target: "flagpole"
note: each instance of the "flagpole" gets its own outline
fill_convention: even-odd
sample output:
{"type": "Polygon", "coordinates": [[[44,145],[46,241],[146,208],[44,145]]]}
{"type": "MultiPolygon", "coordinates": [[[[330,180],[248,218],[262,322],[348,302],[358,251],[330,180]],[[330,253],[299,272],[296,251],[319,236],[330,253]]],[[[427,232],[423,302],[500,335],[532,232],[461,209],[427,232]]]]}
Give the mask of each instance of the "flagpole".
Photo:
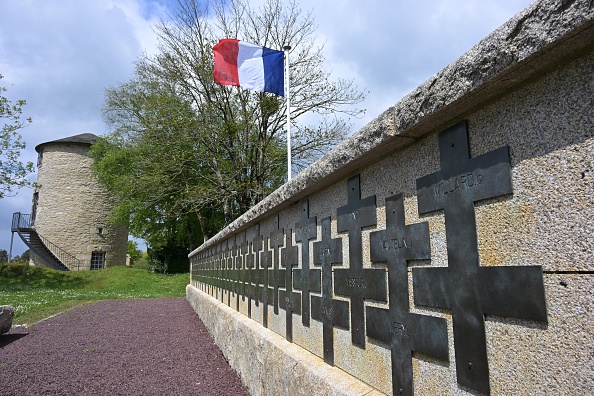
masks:
{"type": "Polygon", "coordinates": [[[286,79],[285,92],[287,107],[287,149],[288,177],[288,181],[290,181],[292,177],[291,172],[291,138],[290,127],[291,123],[290,112],[290,87],[289,64],[289,51],[292,47],[286,44],[283,48],[285,53],[286,65],[285,69],[286,79]]]}

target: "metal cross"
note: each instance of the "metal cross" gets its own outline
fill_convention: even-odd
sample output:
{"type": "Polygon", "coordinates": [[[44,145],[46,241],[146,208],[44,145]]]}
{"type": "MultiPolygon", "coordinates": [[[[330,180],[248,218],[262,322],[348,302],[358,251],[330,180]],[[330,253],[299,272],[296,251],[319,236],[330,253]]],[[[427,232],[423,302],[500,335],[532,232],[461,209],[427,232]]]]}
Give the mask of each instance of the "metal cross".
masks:
{"type": "MultiPolygon", "coordinates": [[[[202,270],[203,276],[205,279],[210,278],[210,271],[209,262],[210,258],[209,253],[210,252],[207,251],[203,252],[203,259],[202,270]]],[[[207,292],[208,293],[210,289],[210,279],[209,282],[205,282],[205,284],[203,287],[203,291],[207,292]]]]}
{"type": "Polygon", "coordinates": [[[238,260],[238,263],[241,262],[240,266],[241,270],[239,280],[240,278],[240,287],[239,292],[242,297],[242,301],[245,301],[248,291],[247,291],[249,284],[250,280],[248,260],[249,245],[246,239],[240,245],[240,254],[241,260],[238,260]]]}
{"type": "Polygon", "coordinates": [[[223,302],[224,294],[222,288],[222,260],[223,256],[222,252],[222,248],[219,244],[215,248],[215,256],[214,260],[215,266],[215,283],[217,299],[218,299],[220,293],[221,302],[223,302]]]}
{"type": "Polygon", "coordinates": [[[321,283],[321,271],[317,269],[310,269],[309,240],[317,239],[317,217],[309,217],[309,201],[305,199],[300,202],[301,210],[301,218],[299,222],[295,224],[295,239],[297,243],[301,243],[302,248],[301,261],[301,269],[294,270],[295,280],[295,289],[301,290],[302,325],[309,327],[310,323],[310,292],[320,293],[321,283]]]}
{"type": "Polygon", "coordinates": [[[439,143],[441,170],[417,180],[418,209],[420,214],[444,209],[447,246],[448,268],[413,268],[414,304],[450,309],[452,313],[457,380],[460,385],[485,393],[490,392],[484,318],[486,314],[542,321],[547,320],[543,278],[541,266],[511,266],[481,267],[479,260],[474,203],[479,201],[512,193],[511,170],[508,146],[502,147],[477,157],[470,159],[467,128],[465,121],[439,133],[439,143]]]}
{"type": "Polygon", "coordinates": [[[239,296],[243,294],[242,261],[241,246],[237,244],[237,236],[233,246],[233,254],[235,258],[234,261],[234,291],[236,295],[236,311],[239,311],[239,296]]]}
{"type": "Polygon", "coordinates": [[[447,361],[448,355],[447,322],[442,318],[410,313],[409,300],[407,260],[422,259],[431,259],[428,222],[405,225],[403,194],[399,194],[386,199],[385,209],[386,215],[386,230],[370,233],[370,254],[372,262],[388,262],[389,309],[368,307],[366,316],[367,336],[390,344],[391,354],[393,395],[413,395],[413,385],[412,352],[416,351],[447,361]]]}
{"type": "Polygon", "coordinates": [[[321,220],[322,234],[322,239],[318,242],[314,242],[313,249],[314,264],[322,266],[322,296],[311,296],[311,316],[314,320],[321,321],[323,325],[323,341],[324,361],[330,365],[334,365],[333,330],[334,326],[346,329],[349,329],[349,304],[345,301],[333,299],[332,274],[332,265],[342,263],[342,242],[341,238],[331,239],[331,216],[321,220]]]}
{"type": "Polygon", "coordinates": [[[214,248],[210,248],[209,251],[208,255],[209,255],[208,261],[209,273],[210,271],[209,278],[211,279],[210,286],[210,295],[215,294],[216,296],[216,283],[217,279],[216,258],[216,254],[214,248]]]}
{"type": "Polygon", "coordinates": [[[253,298],[256,305],[258,308],[261,297],[260,295],[263,275],[260,264],[261,258],[261,252],[264,246],[264,241],[262,236],[258,235],[253,238],[251,245],[252,251],[254,258],[253,267],[251,273],[250,282],[253,288],[253,298]]]}
{"type": "Polygon", "coordinates": [[[230,247],[229,247],[227,242],[222,253],[222,284],[223,288],[227,293],[227,305],[230,306],[230,300],[232,285],[231,273],[232,265],[232,251],[230,247]]]}
{"type": "Polygon", "coordinates": [[[208,294],[214,295],[214,286],[215,276],[216,274],[214,268],[214,260],[213,255],[212,248],[206,252],[206,262],[207,276],[210,280],[210,281],[206,290],[208,294]]]}
{"type": "Polygon", "coordinates": [[[268,248],[268,240],[264,239],[262,244],[257,247],[259,252],[261,249],[260,258],[260,265],[257,279],[258,283],[256,286],[257,300],[262,301],[262,306],[263,316],[262,323],[264,327],[267,327],[268,321],[268,306],[271,301],[270,298],[270,290],[268,287],[268,277],[269,269],[272,265],[272,253],[268,248]]]}
{"type": "Polygon", "coordinates": [[[284,279],[281,279],[279,273],[279,250],[282,245],[283,247],[284,239],[284,229],[279,229],[279,230],[271,232],[269,237],[270,241],[270,246],[273,250],[273,269],[268,276],[269,284],[273,288],[272,295],[272,302],[273,306],[274,314],[278,315],[279,311],[278,291],[281,284],[284,285],[284,279]]]}
{"type": "Polygon", "coordinates": [[[197,282],[203,282],[202,277],[202,253],[199,253],[199,254],[191,258],[191,277],[192,281],[197,282]]]}
{"type": "Polygon", "coordinates": [[[211,248],[210,257],[211,279],[212,279],[211,283],[211,287],[212,293],[218,300],[217,278],[218,276],[217,261],[217,254],[215,248],[211,248]]]}
{"type": "Polygon", "coordinates": [[[301,305],[300,294],[293,291],[293,272],[292,268],[298,266],[298,246],[292,245],[291,236],[291,230],[288,231],[286,238],[285,248],[282,249],[281,264],[285,269],[284,273],[285,277],[284,280],[285,290],[280,290],[280,305],[286,312],[286,339],[290,342],[292,342],[292,313],[301,314],[301,305]]]}
{"type": "Polygon", "coordinates": [[[348,232],[349,244],[349,269],[335,269],[335,294],[349,297],[351,302],[350,312],[351,318],[351,332],[353,345],[365,348],[365,335],[364,302],[366,298],[378,301],[386,301],[386,280],[385,269],[363,269],[362,238],[362,228],[376,225],[376,201],[374,195],[361,200],[359,174],[347,180],[348,196],[348,205],[337,208],[337,232],[348,232]]]}
{"type": "Polygon", "coordinates": [[[259,255],[256,253],[253,245],[255,240],[259,237],[261,240],[261,236],[256,236],[252,241],[248,243],[248,248],[247,252],[245,256],[245,266],[247,269],[246,273],[245,294],[248,298],[248,317],[251,318],[251,311],[252,299],[254,299],[258,305],[258,302],[256,292],[257,288],[252,284],[257,280],[259,259],[258,258],[259,255]]]}
{"type": "Polygon", "coordinates": [[[229,293],[236,297],[237,287],[237,278],[238,272],[235,267],[236,267],[237,255],[237,247],[235,238],[232,243],[230,239],[228,242],[228,248],[229,250],[227,258],[227,264],[229,280],[229,293]]]}

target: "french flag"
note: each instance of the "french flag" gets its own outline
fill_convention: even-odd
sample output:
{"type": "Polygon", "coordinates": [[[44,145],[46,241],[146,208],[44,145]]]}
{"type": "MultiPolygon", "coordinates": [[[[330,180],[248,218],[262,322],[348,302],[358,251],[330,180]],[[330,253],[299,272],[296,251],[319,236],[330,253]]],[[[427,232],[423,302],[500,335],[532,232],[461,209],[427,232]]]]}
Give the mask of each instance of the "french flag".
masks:
{"type": "Polygon", "coordinates": [[[214,68],[213,72],[215,83],[222,85],[231,85],[261,92],[268,92],[284,96],[284,52],[234,39],[222,39],[213,47],[214,57],[214,68]]]}

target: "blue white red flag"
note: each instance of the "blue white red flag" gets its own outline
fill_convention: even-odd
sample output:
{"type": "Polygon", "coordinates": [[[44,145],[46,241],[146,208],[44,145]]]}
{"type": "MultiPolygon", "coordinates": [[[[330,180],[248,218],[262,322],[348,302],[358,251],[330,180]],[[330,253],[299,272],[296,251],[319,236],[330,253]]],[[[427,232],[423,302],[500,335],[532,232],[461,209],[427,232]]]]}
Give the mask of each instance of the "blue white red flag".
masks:
{"type": "Polygon", "coordinates": [[[213,72],[215,83],[222,85],[231,85],[261,92],[268,92],[284,96],[284,52],[234,39],[222,39],[213,47],[214,57],[214,68],[213,72]]]}

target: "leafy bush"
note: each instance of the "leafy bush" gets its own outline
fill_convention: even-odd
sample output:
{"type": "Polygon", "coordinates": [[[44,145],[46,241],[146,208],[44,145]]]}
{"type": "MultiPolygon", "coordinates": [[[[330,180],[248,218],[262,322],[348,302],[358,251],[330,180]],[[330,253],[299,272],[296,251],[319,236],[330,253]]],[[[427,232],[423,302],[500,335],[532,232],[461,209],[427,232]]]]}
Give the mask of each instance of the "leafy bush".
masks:
{"type": "Polygon", "coordinates": [[[188,273],[189,271],[189,260],[188,255],[190,251],[186,246],[178,244],[174,241],[169,241],[167,244],[157,249],[149,249],[147,253],[155,271],[156,272],[169,274],[188,273]]]}
{"type": "Polygon", "coordinates": [[[138,260],[134,262],[133,266],[135,268],[152,271],[152,265],[148,257],[148,255],[144,254],[138,260]]]}
{"type": "Polygon", "coordinates": [[[134,241],[130,240],[128,240],[127,245],[127,253],[130,257],[130,265],[133,265],[142,257],[143,253],[142,251],[138,249],[138,243],[134,241]]]}

